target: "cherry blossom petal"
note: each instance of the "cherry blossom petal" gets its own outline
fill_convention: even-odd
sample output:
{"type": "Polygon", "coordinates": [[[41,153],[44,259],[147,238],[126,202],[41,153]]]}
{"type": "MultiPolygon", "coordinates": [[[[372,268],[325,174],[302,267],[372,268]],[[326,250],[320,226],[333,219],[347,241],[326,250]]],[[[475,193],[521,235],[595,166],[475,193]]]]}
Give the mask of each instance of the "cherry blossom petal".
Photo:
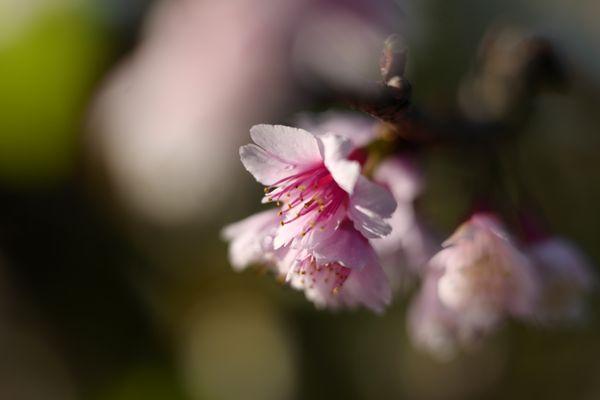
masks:
{"type": "MultiPolygon", "coordinates": [[[[371,264],[360,270],[349,269],[336,263],[330,264],[318,264],[314,259],[310,259],[308,268],[304,268],[305,273],[288,273],[288,281],[293,288],[304,292],[308,300],[314,303],[317,308],[329,308],[334,310],[342,308],[355,308],[361,306],[366,307],[377,313],[382,313],[387,305],[391,302],[391,290],[384,272],[377,263],[371,264]],[[344,282],[340,286],[340,279],[344,282]]],[[[306,259],[300,262],[307,262],[306,259]]]]}
{"type": "Polygon", "coordinates": [[[360,176],[356,185],[354,194],[350,197],[350,201],[348,213],[353,222],[355,227],[367,238],[376,238],[383,237],[391,233],[392,227],[384,220],[390,218],[397,206],[397,204],[390,192],[386,189],[379,185],[370,181],[362,176],[360,176]]]}
{"type": "Polygon", "coordinates": [[[322,241],[315,247],[314,252],[317,262],[322,264],[336,262],[345,267],[358,270],[365,268],[369,265],[378,264],[377,257],[373,249],[367,239],[362,236],[360,232],[356,231],[349,222],[344,222],[335,232],[335,233],[325,240],[322,241]]]}
{"type": "Polygon", "coordinates": [[[457,325],[459,321],[458,316],[445,307],[440,301],[437,290],[439,277],[439,271],[429,269],[426,274],[419,292],[413,300],[410,305],[408,313],[408,332],[412,341],[419,347],[429,352],[435,357],[441,360],[449,360],[455,355],[458,349],[457,325]]]}
{"type": "Polygon", "coordinates": [[[273,125],[261,124],[253,126],[250,130],[251,137],[254,142],[268,153],[282,162],[297,166],[308,166],[320,163],[322,160],[317,140],[314,135],[302,129],[278,125],[273,125]]]}
{"type": "Polygon", "coordinates": [[[352,150],[352,144],[348,139],[332,134],[326,134],[319,137],[321,145],[321,149],[325,165],[338,185],[347,193],[352,194],[355,186],[360,175],[360,164],[355,161],[351,161],[346,159],[352,150]]]}
{"type": "Polygon", "coordinates": [[[327,112],[317,116],[304,114],[298,116],[298,125],[318,136],[326,135],[328,133],[332,133],[349,139],[354,147],[357,148],[365,146],[376,139],[378,122],[372,118],[358,114],[349,112],[327,112]]]}
{"type": "Polygon", "coordinates": [[[247,171],[251,173],[256,180],[262,184],[268,186],[288,176],[296,168],[292,165],[286,163],[268,153],[263,149],[253,144],[249,144],[240,147],[239,153],[242,162],[247,171]]]}
{"type": "Polygon", "coordinates": [[[270,240],[268,237],[274,230],[277,225],[277,212],[274,210],[268,210],[253,215],[242,220],[224,227],[221,234],[224,239],[230,241],[229,252],[229,257],[231,265],[237,270],[241,270],[254,263],[264,262],[266,255],[266,246],[268,246],[270,240]]]}
{"type": "Polygon", "coordinates": [[[592,289],[595,283],[595,278],[591,264],[585,255],[572,243],[560,237],[548,237],[532,244],[528,250],[528,254],[534,265],[542,281],[542,290],[535,316],[536,321],[548,324],[558,323],[579,322],[586,316],[586,311],[585,297],[592,289]]]}
{"type": "Polygon", "coordinates": [[[416,167],[411,160],[405,157],[392,157],[383,161],[376,169],[373,177],[376,182],[383,184],[388,188],[398,202],[411,203],[416,197],[420,195],[423,190],[424,183],[420,172],[416,167]]]}
{"type": "Polygon", "coordinates": [[[353,307],[357,305],[363,305],[377,313],[381,314],[390,303],[392,298],[391,291],[388,280],[381,266],[377,263],[372,263],[359,270],[353,270],[348,278],[339,294],[342,298],[342,300],[346,306],[353,307]]]}

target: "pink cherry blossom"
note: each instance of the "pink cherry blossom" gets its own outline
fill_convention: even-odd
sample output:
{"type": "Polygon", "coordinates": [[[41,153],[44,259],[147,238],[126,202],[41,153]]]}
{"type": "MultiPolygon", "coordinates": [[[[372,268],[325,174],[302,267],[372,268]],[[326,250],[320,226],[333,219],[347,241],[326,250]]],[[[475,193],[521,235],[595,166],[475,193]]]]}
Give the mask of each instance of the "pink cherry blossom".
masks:
{"type": "Polygon", "coordinates": [[[535,316],[537,320],[543,323],[550,323],[578,321],[585,315],[585,307],[584,298],[592,289],[595,279],[590,263],[578,248],[568,241],[558,237],[548,237],[533,243],[528,249],[528,253],[540,277],[542,284],[542,289],[540,299],[535,316]]]}
{"type": "Polygon", "coordinates": [[[515,246],[497,218],[487,214],[475,214],[465,223],[443,244],[444,248],[430,261],[430,267],[439,269],[442,273],[437,286],[440,301],[447,308],[460,314],[464,324],[474,331],[484,332],[495,328],[506,316],[529,317],[533,314],[539,289],[539,282],[528,257],[515,246]]]}
{"type": "Polygon", "coordinates": [[[111,72],[102,85],[90,109],[91,151],[97,153],[114,185],[118,198],[132,211],[145,219],[167,225],[185,223],[196,216],[207,220],[220,209],[239,181],[235,151],[243,141],[242,134],[247,126],[258,119],[268,118],[280,112],[292,96],[287,54],[288,40],[300,10],[309,6],[304,0],[277,1],[273,0],[201,1],[193,0],[153,1],[140,35],[140,45],[111,72]],[[262,93],[260,102],[253,101],[258,92],[262,93]]]}
{"type": "Polygon", "coordinates": [[[305,292],[307,298],[320,308],[325,307],[335,309],[343,307],[353,308],[361,305],[379,313],[391,302],[391,289],[374,251],[365,237],[355,229],[350,221],[346,220],[328,237],[311,247],[282,247],[277,249],[273,248],[273,237],[279,225],[277,210],[268,210],[254,215],[224,228],[223,237],[230,241],[229,254],[230,262],[236,270],[241,270],[253,264],[264,264],[276,274],[282,277],[294,288],[305,292]]]}
{"type": "Polygon", "coordinates": [[[397,156],[385,160],[375,169],[374,177],[375,181],[389,188],[398,205],[389,221],[392,228],[391,235],[371,241],[394,288],[406,287],[416,276],[421,275],[421,268],[425,262],[429,260],[436,249],[436,241],[419,217],[414,207],[414,201],[422,192],[424,184],[421,174],[414,161],[406,157],[397,156]]]}
{"type": "Polygon", "coordinates": [[[537,305],[539,289],[538,277],[527,256],[514,245],[498,219],[492,215],[479,213],[474,215],[466,222],[443,244],[444,248],[425,266],[422,286],[417,296],[411,304],[408,316],[408,333],[415,344],[440,359],[451,359],[458,351],[478,344],[486,335],[492,334],[507,317],[531,319],[537,305]]]}
{"type": "Polygon", "coordinates": [[[302,240],[307,244],[320,240],[330,234],[347,216],[353,223],[355,228],[368,238],[382,237],[391,233],[391,226],[384,220],[390,217],[396,206],[396,202],[387,190],[362,176],[360,163],[348,158],[354,149],[351,143],[348,139],[332,134],[318,136],[301,129],[282,126],[258,125],[251,128],[251,136],[255,144],[241,146],[240,153],[242,162],[248,171],[261,183],[266,185],[264,202],[275,202],[280,208],[280,226],[274,238],[275,249],[289,244],[293,241],[302,240]]]}
{"type": "Polygon", "coordinates": [[[315,135],[301,129],[282,126],[258,125],[250,130],[254,143],[240,148],[241,161],[246,168],[258,181],[266,186],[264,202],[275,203],[281,210],[261,213],[225,228],[222,235],[230,242],[230,259],[236,270],[257,262],[266,263],[296,289],[303,290],[308,298],[318,306],[332,308],[364,306],[380,313],[391,300],[391,290],[377,257],[368,239],[385,236],[392,230],[386,221],[394,211],[396,204],[391,194],[384,188],[361,176],[361,164],[350,156],[355,149],[349,139],[331,133],[315,135]]]}

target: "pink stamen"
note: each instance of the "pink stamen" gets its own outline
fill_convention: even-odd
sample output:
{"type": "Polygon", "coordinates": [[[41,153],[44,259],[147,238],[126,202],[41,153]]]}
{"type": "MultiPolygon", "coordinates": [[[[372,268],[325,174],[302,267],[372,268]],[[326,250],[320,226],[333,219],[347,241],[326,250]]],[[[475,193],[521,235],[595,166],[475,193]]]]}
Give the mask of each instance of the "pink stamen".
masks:
{"type": "Polygon", "coordinates": [[[339,208],[345,205],[349,196],[337,184],[325,166],[320,164],[319,166],[290,176],[282,179],[265,189],[265,197],[268,202],[276,202],[281,208],[278,214],[281,218],[280,225],[285,226],[303,217],[314,215],[313,218],[307,218],[307,223],[302,226],[293,229],[298,229],[296,235],[302,237],[319,223],[325,222],[335,214],[339,208]]]}

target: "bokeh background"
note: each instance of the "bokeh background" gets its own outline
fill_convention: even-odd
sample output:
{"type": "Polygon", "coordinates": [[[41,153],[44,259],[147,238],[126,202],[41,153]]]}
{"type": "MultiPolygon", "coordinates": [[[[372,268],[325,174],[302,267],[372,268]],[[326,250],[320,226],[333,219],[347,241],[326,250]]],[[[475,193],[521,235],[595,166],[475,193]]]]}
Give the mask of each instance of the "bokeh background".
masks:
{"type": "MultiPolygon", "coordinates": [[[[396,2],[357,0],[0,0],[0,399],[86,399],[99,400],[158,399],[222,400],[247,399],[600,399],[600,326],[597,296],[592,297],[590,319],[584,326],[543,330],[514,323],[476,350],[443,364],[413,348],[406,336],[405,300],[399,297],[383,317],[364,312],[319,312],[299,294],[256,272],[233,273],[227,262],[225,245],[219,238],[220,228],[257,210],[262,189],[242,170],[236,148],[248,140],[248,127],[258,122],[293,123],[299,111],[323,111],[331,105],[327,87],[357,92],[365,80],[377,79],[379,50],[385,37],[394,31],[402,34],[410,48],[408,70],[416,101],[432,110],[447,110],[456,105],[459,84],[474,62],[480,41],[490,27],[501,24],[544,35],[554,41],[571,81],[565,94],[541,94],[526,129],[520,132],[512,166],[520,175],[552,229],[577,242],[596,264],[600,266],[600,112],[600,5],[597,1],[513,0],[409,0],[396,2]]],[[[442,237],[452,231],[467,211],[474,167],[456,150],[440,149],[427,154],[424,165],[428,188],[420,206],[425,217],[442,237]]]]}

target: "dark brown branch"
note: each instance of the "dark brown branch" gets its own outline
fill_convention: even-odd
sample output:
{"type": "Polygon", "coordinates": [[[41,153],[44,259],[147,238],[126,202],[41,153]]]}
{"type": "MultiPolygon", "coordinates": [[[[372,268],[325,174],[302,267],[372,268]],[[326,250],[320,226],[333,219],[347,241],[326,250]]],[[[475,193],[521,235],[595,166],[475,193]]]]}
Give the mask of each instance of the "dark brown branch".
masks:
{"type": "Polygon", "coordinates": [[[351,107],[364,112],[388,124],[400,138],[417,143],[443,143],[461,141],[488,141],[500,135],[510,135],[530,118],[534,101],[541,89],[563,89],[566,85],[566,75],[554,48],[548,40],[537,37],[527,36],[511,28],[490,30],[483,41],[477,62],[473,70],[464,80],[460,88],[458,113],[450,118],[436,118],[423,111],[411,102],[411,85],[404,75],[406,56],[406,50],[395,36],[386,40],[380,62],[382,81],[373,84],[368,96],[356,96],[347,101],[351,107]]]}

